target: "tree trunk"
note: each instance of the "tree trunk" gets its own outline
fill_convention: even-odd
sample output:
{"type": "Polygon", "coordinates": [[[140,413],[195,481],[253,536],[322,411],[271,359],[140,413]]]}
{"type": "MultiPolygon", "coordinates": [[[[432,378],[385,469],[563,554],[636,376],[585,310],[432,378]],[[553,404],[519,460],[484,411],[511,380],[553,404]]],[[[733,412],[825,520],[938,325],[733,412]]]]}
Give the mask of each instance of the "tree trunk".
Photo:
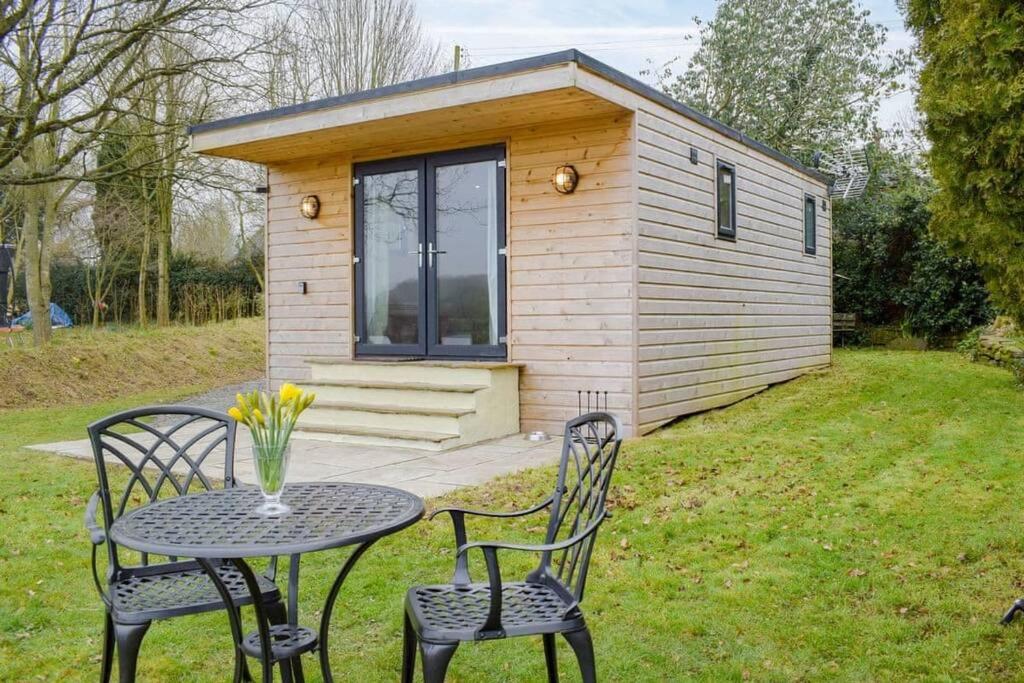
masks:
{"type": "Polygon", "coordinates": [[[146,326],[148,322],[147,290],[148,286],[148,267],[150,250],[151,228],[147,220],[143,231],[142,244],[140,252],[140,258],[138,280],[138,322],[140,326],[146,326]]]}
{"type": "Polygon", "coordinates": [[[49,289],[48,283],[44,286],[41,264],[43,253],[48,250],[43,239],[45,232],[40,224],[40,194],[38,188],[34,187],[25,191],[23,232],[25,247],[25,265],[26,287],[32,322],[33,341],[38,346],[42,346],[50,340],[52,334],[48,297],[43,294],[49,289]]]}
{"type": "Polygon", "coordinates": [[[157,214],[156,218],[157,226],[156,234],[157,242],[158,289],[157,294],[157,326],[165,326],[170,324],[170,263],[171,251],[174,183],[173,158],[164,161],[172,166],[164,170],[163,176],[157,180],[155,189],[157,214]]]}
{"type": "Polygon", "coordinates": [[[157,309],[157,326],[166,326],[170,324],[170,271],[169,266],[171,246],[170,223],[170,215],[161,215],[161,225],[157,250],[158,274],[157,309]]]}
{"type": "Polygon", "coordinates": [[[17,280],[17,273],[24,268],[25,256],[25,245],[24,232],[19,235],[15,250],[15,254],[9,278],[7,290],[4,294],[5,298],[6,311],[13,317],[14,311],[14,303],[15,287],[17,280]]]}
{"type": "MultiPolygon", "coordinates": [[[[40,257],[40,282],[42,295],[48,305],[52,298],[52,281],[50,277],[53,237],[57,221],[58,211],[63,200],[61,188],[53,184],[47,184],[43,186],[43,199],[44,205],[40,257]]],[[[47,315],[48,324],[50,319],[47,315]]]]}

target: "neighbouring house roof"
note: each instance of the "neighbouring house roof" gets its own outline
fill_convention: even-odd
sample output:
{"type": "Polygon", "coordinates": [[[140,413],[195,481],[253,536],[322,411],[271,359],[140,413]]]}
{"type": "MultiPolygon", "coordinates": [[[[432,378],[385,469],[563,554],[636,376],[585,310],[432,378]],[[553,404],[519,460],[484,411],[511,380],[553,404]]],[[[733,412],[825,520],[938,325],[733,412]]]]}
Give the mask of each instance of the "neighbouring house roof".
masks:
{"type": "MultiPolygon", "coordinates": [[[[388,86],[193,125],[188,128],[195,151],[263,162],[256,153],[246,156],[245,145],[255,146],[262,141],[318,132],[329,126],[365,124],[374,120],[374,114],[361,111],[350,112],[348,118],[332,123],[310,123],[307,130],[283,130],[279,125],[307,115],[342,110],[403,96],[420,94],[457,85],[484,82],[565,65],[573,65],[636,95],[657,103],[820,181],[829,182],[828,176],[775,149],[768,146],[723,123],[701,113],[658,90],[614,68],[575,49],[558,52],[433,76],[388,86]],[[228,139],[205,140],[215,135],[234,131],[238,134],[228,139]]],[[[481,98],[497,100],[509,97],[515,93],[498,88],[492,93],[485,93],[481,98]]],[[[576,83],[565,83],[566,89],[576,83]]]]}

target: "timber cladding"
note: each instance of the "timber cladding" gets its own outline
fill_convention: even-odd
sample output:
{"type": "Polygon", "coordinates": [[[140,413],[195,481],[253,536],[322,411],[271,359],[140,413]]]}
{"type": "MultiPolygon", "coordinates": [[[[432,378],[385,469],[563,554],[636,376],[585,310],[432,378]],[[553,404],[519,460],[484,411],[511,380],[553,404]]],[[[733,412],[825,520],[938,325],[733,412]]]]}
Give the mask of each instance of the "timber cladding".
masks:
{"type": "MultiPolygon", "coordinates": [[[[635,225],[633,115],[621,113],[511,129],[502,132],[431,140],[430,145],[410,146],[401,151],[421,153],[504,141],[507,151],[508,337],[509,361],[521,362],[520,409],[523,430],[541,429],[560,434],[565,420],[577,414],[579,390],[607,391],[609,409],[621,415],[625,424],[632,425],[633,402],[634,238],[635,225]],[[580,185],[573,195],[558,195],[549,181],[555,167],[568,161],[580,171],[580,185]]],[[[270,164],[269,169],[267,280],[268,361],[271,383],[308,380],[310,371],[304,359],[314,356],[349,359],[353,353],[352,160],[399,155],[397,150],[362,150],[342,155],[270,164]],[[302,218],[297,211],[303,195],[319,194],[322,209],[315,221],[302,218]],[[299,282],[308,282],[307,294],[299,293],[299,282]]]]}
{"type": "Polygon", "coordinates": [[[520,363],[521,429],[560,432],[565,420],[577,415],[579,391],[608,391],[608,409],[621,416],[628,433],[643,433],[680,415],[721,406],[830,362],[831,260],[831,207],[817,210],[817,253],[809,256],[803,249],[803,204],[806,193],[820,201],[826,196],[824,183],[757,150],[649,100],[639,98],[632,111],[439,138],[417,144],[358,150],[269,165],[267,314],[269,375],[273,383],[308,380],[307,357],[351,358],[353,353],[352,166],[356,161],[504,142],[507,151],[508,361],[520,363]],[[736,168],[736,241],[717,239],[715,168],[719,160],[736,168]],[[580,185],[574,194],[559,195],[550,183],[552,171],[562,163],[572,163],[580,173],[580,185]],[[322,207],[317,220],[302,219],[297,210],[303,195],[319,194],[322,207]],[[299,294],[299,282],[307,282],[308,294],[299,294]],[[697,164],[691,163],[691,148],[697,149],[697,164]]]}
{"type": "Polygon", "coordinates": [[[266,313],[268,321],[267,350],[270,382],[275,386],[284,381],[306,381],[311,370],[304,359],[314,356],[350,359],[352,347],[352,259],[350,162],[344,156],[276,164],[268,167],[269,187],[267,233],[267,274],[266,313]],[[321,199],[321,211],[315,220],[304,219],[298,212],[302,197],[316,193],[321,199]],[[307,294],[299,293],[300,282],[307,282],[307,294]]]}
{"type": "Polygon", "coordinates": [[[574,50],[198,126],[192,140],[198,151],[263,163],[268,167],[267,279],[268,369],[272,383],[309,379],[308,357],[351,359],[354,345],[352,167],[357,162],[500,144],[506,148],[507,359],[520,365],[521,429],[561,432],[564,421],[578,414],[580,392],[608,392],[608,409],[620,416],[628,434],[645,433],[679,416],[725,405],[830,362],[832,290],[831,212],[825,176],[574,50]],[[549,181],[556,166],[574,164],[581,180],[573,194],[558,195],[549,181]],[[736,202],[723,208],[724,230],[718,224],[719,167],[726,168],[736,202]],[[814,197],[816,249],[804,248],[805,197],[814,197]],[[306,194],[318,194],[322,209],[315,221],[301,218],[297,207],[306,194]]]}
{"type": "Polygon", "coordinates": [[[826,196],[824,183],[653,102],[642,100],[637,113],[638,214],[638,422],[642,433],[680,415],[722,406],[817,367],[828,365],[831,359],[831,210],[817,210],[817,254],[806,255],[803,246],[803,205],[805,194],[814,196],[819,207],[826,196]],[[718,160],[735,166],[736,210],[736,241],[717,239],[715,167],[718,160]],[[698,164],[691,164],[690,147],[697,148],[698,164]]]}
{"type": "Polygon", "coordinates": [[[580,390],[608,391],[608,409],[619,415],[628,430],[633,426],[633,324],[636,311],[633,273],[635,212],[633,162],[633,114],[625,113],[616,116],[566,122],[519,131],[510,138],[510,215],[510,359],[525,364],[521,372],[520,411],[524,430],[541,429],[560,435],[566,420],[577,415],[580,390]],[[579,186],[572,195],[559,195],[550,183],[553,170],[562,163],[572,163],[580,174],[579,186]]]}

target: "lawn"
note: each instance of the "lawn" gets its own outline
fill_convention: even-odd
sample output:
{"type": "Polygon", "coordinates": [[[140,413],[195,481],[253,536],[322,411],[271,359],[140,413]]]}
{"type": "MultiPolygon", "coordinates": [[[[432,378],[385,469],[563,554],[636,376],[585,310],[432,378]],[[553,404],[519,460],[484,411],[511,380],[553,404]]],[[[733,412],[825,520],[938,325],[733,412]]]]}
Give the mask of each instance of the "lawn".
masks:
{"type": "MultiPolygon", "coordinates": [[[[997,625],[1004,608],[1024,590],[1019,488],[1024,468],[1024,397],[1009,373],[944,353],[838,351],[835,368],[772,389],[740,405],[692,418],[654,436],[626,443],[612,494],[616,513],[602,531],[584,604],[594,633],[600,677],[608,681],[742,680],[984,680],[1024,678],[1024,619],[1005,629],[997,625]]],[[[144,399],[133,397],[84,408],[0,412],[0,523],[0,680],[84,680],[96,677],[102,614],[89,580],[87,536],[81,527],[82,509],[95,484],[92,465],[28,452],[24,443],[79,437],[87,420],[144,399]]],[[[340,601],[330,653],[340,679],[364,682],[398,680],[403,588],[411,583],[444,581],[450,572],[452,536],[445,520],[421,524],[375,546],[356,569],[340,601]]],[[[217,614],[154,625],[144,645],[140,680],[223,681],[231,672],[226,617],[217,614]]],[[[452,661],[450,682],[544,681],[541,643],[523,640],[463,646],[452,661]]],[[[507,478],[494,485],[454,494],[447,499],[496,509],[525,505],[544,496],[554,474],[549,468],[507,478]]],[[[304,566],[303,621],[312,622],[341,553],[310,556],[304,566]]],[[[470,537],[537,538],[537,522],[481,522],[470,537]]],[[[579,680],[564,641],[559,647],[564,680],[579,680]]],[[[169,389],[144,400],[175,397],[169,389]]]]}
{"type": "Polygon", "coordinates": [[[40,350],[30,345],[30,331],[17,333],[19,341],[12,346],[0,335],[0,377],[4,378],[4,388],[0,393],[0,410],[87,403],[171,387],[225,384],[256,378],[264,373],[264,321],[261,317],[229,321],[197,327],[180,325],[165,327],[114,326],[95,330],[88,327],[55,330],[53,342],[40,350]]]}

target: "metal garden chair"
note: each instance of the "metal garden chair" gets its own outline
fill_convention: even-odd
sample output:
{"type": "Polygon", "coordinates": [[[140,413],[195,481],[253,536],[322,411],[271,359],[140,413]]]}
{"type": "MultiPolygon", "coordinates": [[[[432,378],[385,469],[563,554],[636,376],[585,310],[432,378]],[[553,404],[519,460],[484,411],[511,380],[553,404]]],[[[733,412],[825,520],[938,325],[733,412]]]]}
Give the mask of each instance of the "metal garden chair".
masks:
{"type": "MultiPolygon", "coordinates": [[[[226,489],[235,485],[233,472],[236,422],[226,414],[191,406],[157,406],[126,411],[95,422],[88,427],[100,485],[88,502],[85,521],[91,535],[93,578],[105,607],[106,616],[100,681],[109,682],[116,643],[121,683],[135,680],[136,663],[141,642],[152,621],[224,609],[224,603],[215,586],[197,562],[171,558],[155,564],[143,553],[140,563],[127,565],[108,535],[111,524],[128,509],[163,498],[214,488],[214,482],[202,469],[209,456],[222,446],[224,454],[223,484],[226,489]],[[111,462],[126,466],[124,486],[113,487],[108,466],[111,462]],[[107,544],[108,566],[104,578],[100,577],[97,560],[99,545],[107,544]],[[152,417],[171,422],[168,427],[151,421],[152,417]],[[102,509],[102,525],[97,520],[97,511],[102,509]]],[[[218,574],[229,588],[236,608],[252,603],[243,575],[230,563],[215,563],[218,574]]],[[[285,610],[272,576],[276,571],[276,559],[270,559],[269,577],[260,577],[261,599],[278,623],[285,623],[285,610]]],[[[236,651],[234,681],[251,680],[244,656],[236,651]]],[[[114,476],[118,485],[124,477],[114,476]]]]}
{"type": "Polygon", "coordinates": [[[411,683],[414,675],[417,642],[422,656],[424,682],[441,683],[458,643],[532,635],[542,635],[549,682],[558,681],[555,635],[561,632],[576,653],[584,683],[595,683],[596,673],[592,640],[580,608],[596,532],[607,516],[606,497],[621,441],[621,426],[617,417],[604,413],[591,413],[567,422],[559,472],[554,493],[539,504],[519,512],[483,512],[455,508],[438,510],[430,518],[446,512],[452,518],[457,548],[454,577],[451,584],[412,587],[406,597],[402,681],[411,683]],[[466,515],[505,518],[521,517],[539,512],[550,507],[545,543],[530,545],[496,542],[467,542],[466,515]],[[539,566],[520,582],[503,582],[499,566],[498,550],[540,553],[539,566]],[[474,549],[481,549],[488,572],[488,583],[472,583],[468,567],[468,553],[474,549]]]}

